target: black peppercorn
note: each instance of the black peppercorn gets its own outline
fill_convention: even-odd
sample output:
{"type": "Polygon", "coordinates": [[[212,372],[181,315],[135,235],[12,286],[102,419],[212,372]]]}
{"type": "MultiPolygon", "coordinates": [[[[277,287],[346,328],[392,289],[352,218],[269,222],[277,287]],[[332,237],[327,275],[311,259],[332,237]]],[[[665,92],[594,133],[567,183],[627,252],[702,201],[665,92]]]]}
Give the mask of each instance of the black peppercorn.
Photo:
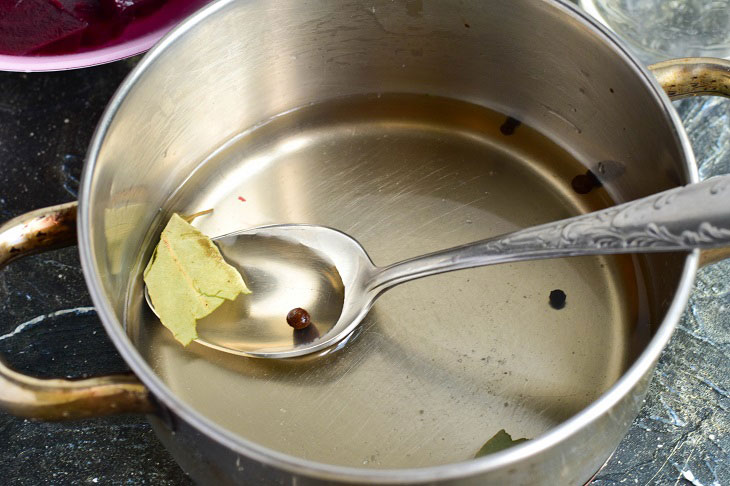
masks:
{"type": "Polygon", "coordinates": [[[555,309],[561,309],[565,306],[566,300],[566,296],[565,292],[559,289],[550,291],[549,300],[551,306],[555,309]]]}

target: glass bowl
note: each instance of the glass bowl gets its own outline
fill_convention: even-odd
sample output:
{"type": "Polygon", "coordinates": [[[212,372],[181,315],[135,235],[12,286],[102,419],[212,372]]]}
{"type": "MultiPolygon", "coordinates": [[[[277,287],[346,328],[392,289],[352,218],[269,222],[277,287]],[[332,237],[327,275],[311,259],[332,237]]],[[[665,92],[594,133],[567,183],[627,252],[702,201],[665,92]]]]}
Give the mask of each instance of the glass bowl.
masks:
{"type": "Polygon", "coordinates": [[[175,25],[211,0],[169,0],[155,11],[143,17],[135,19],[127,25],[120,35],[100,45],[84,48],[73,53],[29,55],[12,55],[0,54],[0,71],[32,72],[64,70],[87,67],[114,61],[141,53],[149,49],[175,25]]]}

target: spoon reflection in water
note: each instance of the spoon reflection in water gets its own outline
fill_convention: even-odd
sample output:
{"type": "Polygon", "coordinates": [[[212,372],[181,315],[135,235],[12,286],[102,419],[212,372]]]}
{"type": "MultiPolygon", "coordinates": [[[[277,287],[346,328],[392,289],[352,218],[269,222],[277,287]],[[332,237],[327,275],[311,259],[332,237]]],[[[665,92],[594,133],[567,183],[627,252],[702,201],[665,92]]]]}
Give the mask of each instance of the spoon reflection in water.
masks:
{"type": "Polygon", "coordinates": [[[323,226],[290,224],[266,226],[240,231],[212,239],[218,244],[224,258],[240,270],[253,293],[227,302],[207,317],[198,321],[198,343],[226,352],[250,357],[285,358],[317,353],[325,354],[344,345],[380,295],[396,285],[422,277],[455,270],[515,261],[572,256],[707,249],[730,245],[730,176],[721,176],[599,211],[436,252],[384,267],[375,266],[362,246],[353,238],[337,230],[323,226]],[[286,323],[286,314],[295,307],[305,308],[312,317],[312,324],[305,329],[294,331],[286,323]]]}

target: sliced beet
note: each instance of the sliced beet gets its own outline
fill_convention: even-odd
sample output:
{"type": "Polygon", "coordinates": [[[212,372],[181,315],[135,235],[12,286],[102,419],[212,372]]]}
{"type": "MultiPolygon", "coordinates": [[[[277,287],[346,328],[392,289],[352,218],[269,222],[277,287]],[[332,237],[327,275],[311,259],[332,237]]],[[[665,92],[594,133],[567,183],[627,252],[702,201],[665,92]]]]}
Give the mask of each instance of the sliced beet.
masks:
{"type": "Polygon", "coordinates": [[[54,50],[54,46],[60,46],[61,50],[74,50],[80,41],[82,33],[88,24],[65,9],[60,2],[52,2],[48,0],[0,0],[0,53],[5,54],[17,55],[45,49],[54,50]]]}
{"type": "Polygon", "coordinates": [[[83,21],[87,22],[88,26],[83,33],[80,43],[84,47],[101,45],[119,36],[127,25],[132,21],[133,17],[119,13],[113,3],[107,0],[47,0],[50,2],[59,4],[64,9],[83,21]]]}
{"type": "Polygon", "coordinates": [[[89,23],[99,18],[101,10],[100,0],[47,0],[50,2],[58,4],[62,8],[81,20],[85,21],[89,23]]]}
{"type": "Polygon", "coordinates": [[[58,0],[64,2],[73,3],[74,13],[82,18],[90,24],[84,33],[82,41],[82,45],[87,46],[98,46],[118,37],[133,18],[121,15],[114,11],[109,9],[106,0],[58,0]]]}
{"type": "Polygon", "coordinates": [[[87,46],[98,46],[118,37],[131,20],[123,18],[113,18],[108,20],[95,20],[91,21],[89,26],[85,31],[82,40],[82,45],[87,46]]]}
{"type": "Polygon", "coordinates": [[[85,28],[79,31],[33,50],[27,54],[40,54],[49,55],[64,54],[70,52],[74,52],[78,50],[82,42],[85,31],[85,28]]]}
{"type": "Polygon", "coordinates": [[[112,12],[115,14],[130,17],[135,17],[147,15],[161,6],[166,0],[101,0],[102,8],[105,12],[112,12]]]}

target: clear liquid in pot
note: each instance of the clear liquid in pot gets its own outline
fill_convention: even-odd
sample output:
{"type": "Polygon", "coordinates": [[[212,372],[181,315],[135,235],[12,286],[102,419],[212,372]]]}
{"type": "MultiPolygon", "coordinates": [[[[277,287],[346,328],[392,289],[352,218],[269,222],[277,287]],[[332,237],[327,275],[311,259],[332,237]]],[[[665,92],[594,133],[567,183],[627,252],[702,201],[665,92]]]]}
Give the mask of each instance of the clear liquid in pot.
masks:
{"type": "MultiPolygon", "coordinates": [[[[576,258],[516,263],[450,273],[405,284],[383,295],[362,324],[359,334],[342,349],[325,358],[278,361],[249,359],[220,353],[195,344],[183,349],[139,300],[140,282],[132,289],[126,325],[137,346],[166,384],[194,409],[242,437],[281,452],[324,463],[367,468],[405,468],[466,461],[501,428],[515,437],[534,438],[586,407],[618,379],[649,336],[641,274],[632,256],[576,258]],[[557,288],[566,293],[566,306],[559,310],[550,306],[549,293],[557,288]]],[[[560,147],[537,132],[498,113],[462,102],[417,95],[373,95],[334,101],[295,110],[245,132],[211,155],[178,191],[166,209],[188,214],[213,207],[214,213],[194,223],[212,237],[249,226],[277,223],[314,223],[338,228],[360,240],[377,265],[387,264],[408,257],[601,208],[613,204],[603,187],[580,195],[570,183],[587,169],[560,147]]]]}

